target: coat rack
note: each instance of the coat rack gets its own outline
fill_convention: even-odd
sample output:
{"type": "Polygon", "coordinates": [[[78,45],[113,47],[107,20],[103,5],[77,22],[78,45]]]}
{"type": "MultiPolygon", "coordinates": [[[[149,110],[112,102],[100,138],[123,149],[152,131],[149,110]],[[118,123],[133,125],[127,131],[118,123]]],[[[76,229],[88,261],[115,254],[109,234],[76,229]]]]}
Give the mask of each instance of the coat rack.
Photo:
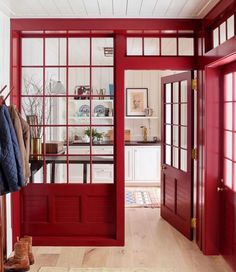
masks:
{"type": "MultiPolygon", "coordinates": [[[[6,196],[4,195],[5,196],[0,196],[0,271],[3,271],[4,267],[4,261],[6,258],[6,243],[7,245],[6,236],[6,196]]],[[[0,91],[0,105],[6,104],[5,103],[6,99],[8,98],[11,93],[13,89],[13,86],[5,97],[2,95],[1,94],[7,87],[7,85],[5,85],[0,91]]]]}

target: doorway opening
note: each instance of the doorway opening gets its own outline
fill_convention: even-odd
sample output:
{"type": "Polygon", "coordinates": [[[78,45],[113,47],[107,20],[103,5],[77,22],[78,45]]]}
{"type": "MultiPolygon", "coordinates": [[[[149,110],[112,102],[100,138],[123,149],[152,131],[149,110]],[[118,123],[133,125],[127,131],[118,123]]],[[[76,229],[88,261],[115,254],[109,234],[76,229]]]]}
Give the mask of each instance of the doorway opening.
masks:
{"type": "MultiPolygon", "coordinates": [[[[130,138],[125,143],[125,177],[126,199],[126,207],[161,207],[161,190],[162,192],[161,183],[162,168],[161,155],[163,152],[161,143],[167,140],[167,144],[170,149],[169,159],[174,162],[169,163],[175,168],[183,162],[181,155],[187,147],[187,138],[184,134],[185,128],[185,122],[190,117],[187,117],[188,111],[184,111],[186,102],[181,100],[181,82],[175,83],[180,86],[177,91],[181,101],[177,104],[174,100],[175,85],[173,85],[173,97],[166,110],[166,118],[171,118],[168,122],[163,119],[164,112],[162,106],[162,87],[161,80],[163,77],[181,74],[183,71],[161,70],[125,70],[125,131],[129,134],[130,138]],[[144,102],[143,112],[141,113],[130,115],[130,96],[135,92],[134,94],[143,93],[145,89],[144,102]],[[169,135],[163,137],[161,132],[162,122],[168,123],[174,123],[166,125],[170,128],[169,135]],[[143,133],[145,128],[147,134],[143,133]],[[145,112],[145,107],[149,110],[145,112]],[[137,203],[131,203],[135,202],[134,197],[137,203]]],[[[193,141],[192,146],[196,142],[196,138],[193,130],[193,141]]],[[[193,103],[192,112],[196,111],[195,103],[193,103]]],[[[196,193],[191,191],[191,197],[195,197],[196,193]]],[[[196,120],[193,119],[194,124],[192,127],[196,126],[196,120]]],[[[196,213],[191,211],[191,217],[196,213]]],[[[176,197],[173,194],[173,199],[176,197]]]]}

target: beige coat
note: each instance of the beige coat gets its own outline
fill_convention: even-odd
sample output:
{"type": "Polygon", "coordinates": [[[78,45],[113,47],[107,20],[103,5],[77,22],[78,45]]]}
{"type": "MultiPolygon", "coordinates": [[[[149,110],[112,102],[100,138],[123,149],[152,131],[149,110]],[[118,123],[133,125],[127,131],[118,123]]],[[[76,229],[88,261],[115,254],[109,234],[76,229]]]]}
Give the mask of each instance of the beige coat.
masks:
{"type": "Polygon", "coordinates": [[[28,123],[24,120],[20,114],[15,108],[13,105],[9,106],[9,111],[12,121],[16,134],[18,142],[21,155],[22,164],[23,168],[23,172],[25,179],[26,183],[31,174],[29,162],[30,148],[30,129],[28,123]]]}

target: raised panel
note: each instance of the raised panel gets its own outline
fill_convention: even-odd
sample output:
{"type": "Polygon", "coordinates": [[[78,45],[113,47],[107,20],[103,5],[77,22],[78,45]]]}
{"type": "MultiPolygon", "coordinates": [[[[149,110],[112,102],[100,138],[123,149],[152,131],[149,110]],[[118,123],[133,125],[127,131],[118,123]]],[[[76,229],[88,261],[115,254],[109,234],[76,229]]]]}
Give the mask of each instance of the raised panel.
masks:
{"type": "Polygon", "coordinates": [[[113,201],[111,196],[88,196],[87,199],[87,204],[86,211],[87,217],[86,217],[88,222],[94,222],[92,223],[99,222],[105,222],[107,223],[112,222],[113,216],[113,201]]]}
{"type": "Polygon", "coordinates": [[[45,222],[45,223],[49,221],[49,212],[48,197],[46,196],[27,196],[23,197],[23,221],[26,222],[45,222]]]}
{"type": "Polygon", "coordinates": [[[174,212],[175,210],[175,188],[174,183],[175,185],[175,181],[174,179],[169,177],[165,175],[164,182],[164,201],[164,205],[169,209],[174,212]]]}
{"type": "Polygon", "coordinates": [[[81,198],[78,196],[55,196],[54,209],[55,217],[55,221],[58,222],[80,222],[81,220],[81,198]]]}

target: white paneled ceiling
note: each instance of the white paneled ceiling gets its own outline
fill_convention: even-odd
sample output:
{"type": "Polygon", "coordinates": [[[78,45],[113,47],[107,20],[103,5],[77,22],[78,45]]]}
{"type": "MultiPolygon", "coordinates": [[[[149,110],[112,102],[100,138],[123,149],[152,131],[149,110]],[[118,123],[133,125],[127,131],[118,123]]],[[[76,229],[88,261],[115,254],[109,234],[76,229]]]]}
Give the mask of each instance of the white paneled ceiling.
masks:
{"type": "Polygon", "coordinates": [[[0,0],[0,10],[7,15],[13,18],[38,18],[42,17],[49,18],[49,17],[56,18],[104,18],[203,18],[220,0],[0,0]]]}

